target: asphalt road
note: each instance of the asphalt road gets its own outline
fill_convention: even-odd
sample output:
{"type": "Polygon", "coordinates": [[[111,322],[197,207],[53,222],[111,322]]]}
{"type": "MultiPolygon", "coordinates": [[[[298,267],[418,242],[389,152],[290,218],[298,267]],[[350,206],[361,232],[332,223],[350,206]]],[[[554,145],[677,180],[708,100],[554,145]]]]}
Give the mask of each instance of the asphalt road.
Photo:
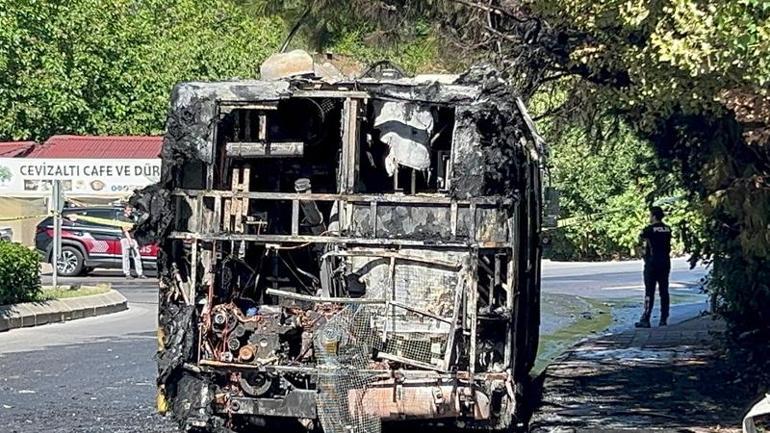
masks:
{"type": "Polygon", "coordinates": [[[178,432],[171,423],[154,413],[155,383],[155,368],[153,357],[156,345],[157,282],[152,279],[127,281],[111,272],[102,272],[90,277],[81,279],[66,279],[63,283],[81,282],[85,284],[108,281],[128,299],[130,310],[110,315],[0,333],[0,431],[9,432],[83,433],[88,432],[138,433],[178,432]]]}
{"type": "MultiPolygon", "coordinates": [[[[129,310],[111,315],[0,333],[0,430],[4,432],[88,433],[95,432],[130,433],[169,433],[177,431],[171,423],[154,413],[154,363],[157,289],[155,280],[125,280],[117,271],[98,271],[93,276],[62,281],[66,283],[93,284],[99,282],[109,282],[129,299],[129,310]]],[[[611,302],[631,298],[641,298],[639,263],[620,263],[567,264],[546,262],[543,269],[543,296],[590,297],[611,302]]],[[[675,263],[671,280],[690,286],[703,276],[703,270],[689,271],[680,263],[675,263]]],[[[552,319],[544,315],[544,322],[557,321],[558,311],[552,319]]]]}
{"type": "MultiPolygon", "coordinates": [[[[568,263],[544,261],[542,269],[542,288],[543,300],[541,334],[549,334],[573,324],[575,317],[568,317],[561,313],[569,303],[578,304],[586,304],[585,299],[604,304],[610,309],[612,316],[611,331],[618,331],[631,327],[641,314],[644,297],[644,288],[642,278],[643,261],[609,262],[572,262],[568,263]],[[551,301],[559,306],[549,308],[551,301]]],[[[671,311],[669,322],[673,324],[695,317],[708,308],[706,295],[702,289],[707,270],[702,266],[691,269],[685,258],[673,259],[670,277],[671,311]]],[[[659,295],[656,291],[653,319],[658,319],[659,295]]],[[[573,309],[585,309],[585,306],[577,306],[573,309]]]]}
{"type": "MultiPolygon", "coordinates": [[[[643,296],[642,275],[643,264],[640,260],[619,262],[552,262],[545,260],[542,267],[542,293],[562,294],[599,299],[616,299],[634,296],[643,296]]],[[[670,277],[670,285],[675,288],[699,286],[701,279],[705,277],[707,270],[701,266],[691,269],[685,258],[672,259],[672,265],[670,277]]]]}

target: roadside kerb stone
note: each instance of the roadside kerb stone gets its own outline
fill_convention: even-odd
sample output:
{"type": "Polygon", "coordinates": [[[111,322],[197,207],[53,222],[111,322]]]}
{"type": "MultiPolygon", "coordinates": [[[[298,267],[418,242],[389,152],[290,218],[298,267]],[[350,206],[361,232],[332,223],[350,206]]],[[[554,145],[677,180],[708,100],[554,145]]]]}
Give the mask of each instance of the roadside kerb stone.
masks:
{"type": "Polygon", "coordinates": [[[0,306],[0,332],[16,328],[36,326],[53,323],[114,313],[126,310],[128,307],[126,298],[114,289],[106,293],[95,295],[38,302],[34,302],[0,306]]]}

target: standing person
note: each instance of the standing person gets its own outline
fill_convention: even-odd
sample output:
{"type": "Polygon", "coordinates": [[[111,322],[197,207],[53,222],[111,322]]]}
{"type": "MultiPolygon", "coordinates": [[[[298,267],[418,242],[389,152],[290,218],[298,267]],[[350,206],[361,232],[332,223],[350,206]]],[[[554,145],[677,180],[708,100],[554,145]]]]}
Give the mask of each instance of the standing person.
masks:
{"type": "Polygon", "coordinates": [[[134,267],[138,278],[142,279],[146,278],[143,274],[142,260],[138,244],[131,234],[137,221],[133,209],[130,205],[126,205],[124,209],[124,215],[127,220],[121,227],[123,235],[120,241],[121,247],[122,270],[126,278],[131,278],[129,257],[133,257],[134,267]]]}
{"type": "Polygon", "coordinates": [[[143,269],[141,256],[137,242],[133,238],[132,233],[136,224],[142,222],[137,216],[130,204],[124,207],[123,213],[125,220],[112,219],[83,215],[69,215],[67,218],[73,221],[84,221],[107,226],[120,228],[121,232],[120,244],[121,248],[122,269],[126,279],[131,278],[129,258],[133,257],[134,265],[137,277],[142,279],[146,278],[143,274],[143,269]]]}
{"type": "Polygon", "coordinates": [[[669,289],[669,277],[671,264],[670,259],[671,230],[669,226],[663,223],[664,213],[661,207],[653,206],[650,210],[650,224],[642,231],[640,238],[645,244],[643,277],[644,275],[645,295],[644,310],[640,320],[634,326],[641,328],[649,328],[654,302],[656,283],[660,293],[661,312],[659,326],[666,326],[669,315],[670,302],[669,289]]]}

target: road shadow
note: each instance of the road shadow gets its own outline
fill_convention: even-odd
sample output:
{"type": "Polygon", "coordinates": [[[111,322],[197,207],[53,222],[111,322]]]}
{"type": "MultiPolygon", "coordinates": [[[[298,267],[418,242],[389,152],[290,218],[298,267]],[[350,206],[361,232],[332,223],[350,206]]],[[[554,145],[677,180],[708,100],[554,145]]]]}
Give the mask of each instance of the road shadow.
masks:
{"type": "Polygon", "coordinates": [[[756,398],[756,391],[739,378],[739,372],[744,369],[739,360],[724,355],[728,349],[723,338],[724,326],[707,323],[712,319],[701,318],[670,329],[634,331],[607,336],[578,345],[554,362],[534,384],[533,394],[536,408],[530,422],[530,432],[576,432],[647,431],[686,432],[739,429],[742,417],[756,398]]]}

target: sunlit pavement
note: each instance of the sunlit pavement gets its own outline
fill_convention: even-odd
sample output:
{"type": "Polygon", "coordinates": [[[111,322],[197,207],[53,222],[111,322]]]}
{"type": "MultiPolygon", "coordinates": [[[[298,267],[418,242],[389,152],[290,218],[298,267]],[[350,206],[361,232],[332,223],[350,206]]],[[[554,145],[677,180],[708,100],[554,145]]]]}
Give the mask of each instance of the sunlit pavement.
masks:
{"type": "MultiPolygon", "coordinates": [[[[171,422],[155,414],[155,366],[153,358],[156,346],[157,279],[125,279],[121,272],[97,270],[93,275],[81,278],[62,278],[60,283],[89,285],[108,282],[128,299],[129,310],[115,314],[32,328],[19,329],[0,334],[0,415],[3,432],[85,433],[90,432],[133,433],[178,432],[171,422]]],[[[43,276],[43,284],[50,284],[50,276],[43,276]]]]}
{"type": "Polygon", "coordinates": [[[543,397],[530,425],[534,433],[572,432],[576,433],[645,432],[740,432],[741,417],[753,403],[755,396],[745,392],[745,385],[736,380],[735,372],[743,370],[750,361],[729,362],[720,353],[724,343],[725,323],[710,316],[703,316],[668,326],[629,330],[581,342],[549,366],[543,377],[543,397]]]}
{"type": "MultiPolygon", "coordinates": [[[[643,263],[639,261],[584,263],[571,263],[544,261],[542,272],[542,292],[544,297],[561,295],[592,300],[608,306],[615,312],[623,310],[618,317],[619,322],[614,325],[623,326],[630,324],[624,319],[627,314],[640,315],[645,290],[642,283],[642,273],[643,263]]],[[[707,269],[701,266],[691,269],[684,258],[673,259],[670,280],[670,291],[672,299],[672,320],[680,320],[697,315],[696,310],[705,307],[707,297],[702,288],[707,269]],[[689,307],[682,308],[683,304],[689,307]]],[[[543,325],[545,332],[550,332],[548,314],[559,314],[559,311],[544,311],[543,325]]]]}

